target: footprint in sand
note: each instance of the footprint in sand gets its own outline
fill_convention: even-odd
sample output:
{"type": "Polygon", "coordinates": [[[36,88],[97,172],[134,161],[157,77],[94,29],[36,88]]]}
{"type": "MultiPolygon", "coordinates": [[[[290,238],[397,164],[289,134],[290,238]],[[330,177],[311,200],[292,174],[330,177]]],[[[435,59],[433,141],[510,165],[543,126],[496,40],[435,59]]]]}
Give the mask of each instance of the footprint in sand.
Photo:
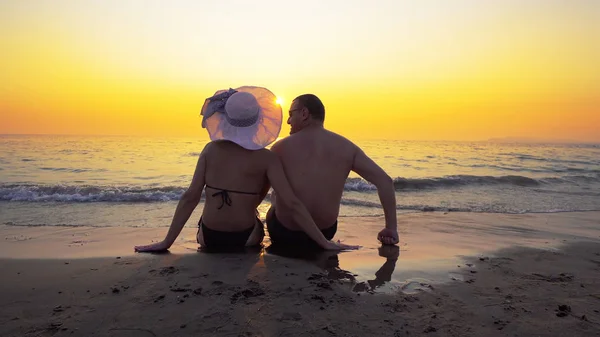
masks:
{"type": "Polygon", "coordinates": [[[463,275],[458,273],[450,272],[448,275],[451,280],[456,281],[464,281],[464,277],[463,275]]]}
{"type": "Polygon", "coordinates": [[[86,244],[90,243],[93,241],[83,240],[76,240],[71,242],[67,245],[70,247],[75,246],[82,246],[86,244]]]}
{"type": "Polygon", "coordinates": [[[158,270],[154,269],[149,270],[149,273],[154,274],[154,273],[158,273],[161,276],[165,276],[175,274],[179,272],[179,269],[173,266],[168,266],[170,267],[164,267],[158,270]]]}
{"type": "Polygon", "coordinates": [[[238,301],[244,299],[261,296],[265,294],[264,290],[258,287],[254,287],[252,288],[248,288],[237,292],[232,295],[230,299],[231,303],[232,304],[234,304],[238,301]]]}
{"type": "Polygon", "coordinates": [[[107,333],[106,336],[115,337],[127,337],[132,336],[130,337],[138,336],[142,337],[147,336],[153,336],[153,337],[157,336],[155,333],[150,330],[146,329],[136,328],[112,328],[114,329],[110,329],[107,333]]]}
{"type": "Polygon", "coordinates": [[[302,316],[300,313],[294,312],[285,312],[284,311],[278,320],[281,321],[298,321],[302,320],[302,316]]]}
{"type": "Polygon", "coordinates": [[[417,281],[411,281],[406,283],[400,287],[401,291],[406,294],[414,294],[423,291],[430,291],[434,288],[431,285],[425,282],[417,281]]]}

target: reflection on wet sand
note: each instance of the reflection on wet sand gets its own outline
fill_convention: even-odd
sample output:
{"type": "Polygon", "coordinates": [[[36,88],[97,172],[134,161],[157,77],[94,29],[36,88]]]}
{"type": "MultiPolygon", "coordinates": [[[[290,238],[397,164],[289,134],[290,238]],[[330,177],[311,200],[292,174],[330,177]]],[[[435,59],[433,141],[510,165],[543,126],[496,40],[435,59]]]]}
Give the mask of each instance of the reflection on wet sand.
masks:
{"type": "MultiPolygon", "coordinates": [[[[324,287],[328,284],[336,282],[350,286],[352,291],[357,293],[364,292],[374,293],[376,289],[381,287],[392,280],[392,275],[395,269],[396,264],[400,254],[400,248],[395,245],[383,245],[378,248],[378,255],[384,259],[383,265],[374,273],[374,279],[363,281],[357,280],[358,275],[346,270],[340,268],[340,256],[344,257],[344,253],[314,249],[304,249],[292,248],[273,244],[265,249],[268,254],[276,255],[288,258],[305,260],[315,264],[327,273],[323,275],[314,274],[309,280],[322,282],[319,284],[324,287]],[[323,283],[325,281],[329,282],[323,283]]],[[[352,255],[346,255],[351,259],[352,255]]]]}

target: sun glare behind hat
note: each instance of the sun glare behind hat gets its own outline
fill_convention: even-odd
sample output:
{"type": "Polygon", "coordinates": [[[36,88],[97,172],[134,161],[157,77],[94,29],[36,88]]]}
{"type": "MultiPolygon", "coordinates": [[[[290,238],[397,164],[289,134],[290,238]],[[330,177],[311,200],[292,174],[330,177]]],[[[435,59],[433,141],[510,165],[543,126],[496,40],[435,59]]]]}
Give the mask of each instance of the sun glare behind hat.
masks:
{"type": "Polygon", "coordinates": [[[207,129],[211,140],[229,140],[249,150],[256,150],[264,148],[276,140],[280,132],[282,124],[282,108],[276,101],[276,96],[266,88],[250,86],[245,86],[235,89],[217,91],[212,97],[206,99],[201,113],[203,117],[202,126],[207,129]]]}

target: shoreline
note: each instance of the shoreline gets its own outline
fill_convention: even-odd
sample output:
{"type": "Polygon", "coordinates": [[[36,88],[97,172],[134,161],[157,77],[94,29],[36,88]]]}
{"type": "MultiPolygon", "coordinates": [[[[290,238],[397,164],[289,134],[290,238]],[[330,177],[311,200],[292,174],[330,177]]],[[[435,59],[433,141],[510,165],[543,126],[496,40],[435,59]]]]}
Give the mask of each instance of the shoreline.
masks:
{"type": "MultiPolygon", "coordinates": [[[[398,214],[399,246],[404,260],[420,260],[435,256],[449,256],[470,255],[517,245],[541,248],[551,248],[575,240],[600,240],[600,211],[585,211],[579,212],[535,213],[517,214],[461,212],[422,212],[398,214]]],[[[0,225],[0,237],[4,243],[0,248],[0,258],[48,258],[107,257],[137,255],[133,250],[134,245],[153,242],[163,238],[168,227],[120,226],[55,225],[18,225],[7,223],[0,225]]],[[[339,217],[339,226],[335,238],[347,243],[360,245],[362,249],[344,254],[354,254],[377,249],[381,246],[374,238],[383,225],[383,216],[339,217]]],[[[195,211],[171,249],[172,253],[196,253],[198,246],[195,239],[197,229],[194,218],[195,211]]],[[[262,248],[267,248],[270,244],[267,229],[262,248]]],[[[265,214],[261,212],[260,217],[263,222],[265,214]]]]}

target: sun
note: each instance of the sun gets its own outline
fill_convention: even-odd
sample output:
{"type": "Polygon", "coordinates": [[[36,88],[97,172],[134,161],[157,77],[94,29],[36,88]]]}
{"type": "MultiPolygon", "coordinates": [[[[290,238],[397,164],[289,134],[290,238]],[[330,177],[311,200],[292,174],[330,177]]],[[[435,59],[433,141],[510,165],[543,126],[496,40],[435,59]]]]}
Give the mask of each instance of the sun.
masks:
{"type": "Polygon", "coordinates": [[[285,102],[284,101],[282,97],[277,97],[276,99],[276,103],[279,105],[281,105],[285,102]]]}

